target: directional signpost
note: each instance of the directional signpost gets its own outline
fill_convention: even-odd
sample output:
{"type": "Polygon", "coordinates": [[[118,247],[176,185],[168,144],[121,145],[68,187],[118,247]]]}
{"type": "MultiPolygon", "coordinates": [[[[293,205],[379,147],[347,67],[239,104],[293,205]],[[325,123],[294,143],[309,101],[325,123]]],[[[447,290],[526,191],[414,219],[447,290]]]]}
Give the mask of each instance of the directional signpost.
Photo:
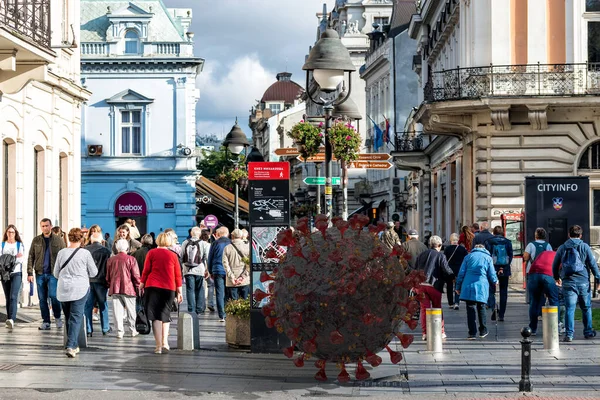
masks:
{"type": "Polygon", "coordinates": [[[388,161],[354,161],[353,163],[352,161],[350,168],[371,169],[388,170],[388,169],[392,168],[393,164],[388,161]]]}
{"type": "MultiPolygon", "coordinates": [[[[373,169],[386,170],[392,168],[393,164],[389,160],[392,155],[385,153],[363,153],[358,155],[358,160],[349,164],[348,168],[373,169]]],[[[297,156],[298,161],[320,163],[325,162],[325,153],[321,152],[312,157],[305,159],[299,155],[299,151],[295,148],[282,148],[274,150],[276,155],[283,156],[297,156]]],[[[332,179],[334,185],[339,185],[339,183],[335,183],[337,178],[332,179]]],[[[316,185],[318,183],[309,183],[305,181],[306,184],[316,185]]],[[[336,157],[332,157],[332,161],[336,161],[336,157]]],[[[323,176],[321,179],[325,179],[323,176]]]]}
{"type": "MultiPolygon", "coordinates": [[[[325,185],[326,181],[326,177],[306,177],[303,182],[308,185],[325,185]]],[[[341,183],[341,178],[339,177],[332,177],[332,185],[340,185],[341,183]]]]}

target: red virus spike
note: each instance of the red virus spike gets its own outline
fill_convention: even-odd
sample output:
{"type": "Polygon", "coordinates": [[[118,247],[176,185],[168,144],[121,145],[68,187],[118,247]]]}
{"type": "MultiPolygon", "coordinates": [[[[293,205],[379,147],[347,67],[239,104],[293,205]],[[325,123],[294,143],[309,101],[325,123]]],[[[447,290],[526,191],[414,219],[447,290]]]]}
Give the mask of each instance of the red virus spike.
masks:
{"type": "Polygon", "coordinates": [[[370,377],[370,373],[363,367],[361,360],[357,362],[357,367],[355,376],[357,380],[365,380],[369,378],[370,377]]]}
{"type": "Polygon", "coordinates": [[[275,324],[279,318],[277,318],[269,316],[265,318],[265,323],[268,328],[272,328],[276,325],[275,324]]]}
{"type": "Polygon", "coordinates": [[[275,249],[271,248],[265,252],[265,258],[270,259],[278,259],[279,257],[279,255],[275,249]]]}
{"type": "Polygon", "coordinates": [[[368,229],[371,234],[377,234],[379,232],[377,226],[373,225],[369,225],[368,229]]]}
{"type": "Polygon", "coordinates": [[[288,328],[286,331],[286,335],[289,339],[296,340],[298,336],[299,332],[299,328],[288,328]]]}
{"type": "Polygon", "coordinates": [[[336,228],[340,231],[342,239],[344,237],[344,233],[347,231],[350,226],[349,222],[341,220],[336,225],[335,223],[336,228]]]}
{"type": "Polygon", "coordinates": [[[411,320],[407,322],[407,326],[411,329],[409,330],[414,330],[417,326],[419,321],[411,319],[411,320]]]}
{"type": "Polygon", "coordinates": [[[292,326],[296,328],[300,326],[302,322],[302,314],[298,312],[291,312],[288,317],[288,321],[292,324],[292,326]]]}
{"type": "Polygon", "coordinates": [[[287,247],[291,247],[295,245],[296,244],[296,240],[292,229],[287,229],[277,234],[277,243],[281,246],[287,247]]]}
{"type": "Polygon", "coordinates": [[[315,223],[315,227],[320,231],[323,236],[323,238],[326,238],[326,232],[329,224],[327,220],[320,220],[315,223]]]}
{"type": "Polygon", "coordinates": [[[286,278],[291,278],[294,276],[300,276],[300,274],[298,274],[294,266],[291,265],[286,267],[283,270],[283,274],[285,277],[286,278]]]}
{"type": "Polygon", "coordinates": [[[407,311],[412,314],[413,314],[418,310],[420,306],[418,302],[416,301],[410,301],[408,304],[408,306],[407,311]]]}
{"type": "Polygon", "coordinates": [[[386,225],[388,225],[384,222],[380,221],[377,224],[377,226],[378,232],[382,232],[386,230],[386,225]]]}
{"type": "Polygon", "coordinates": [[[295,345],[293,343],[292,346],[288,347],[283,349],[283,354],[288,358],[292,358],[294,354],[294,349],[295,345]]]}
{"type": "Polygon", "coordinates": [[[340,345],[344,343],[344,337],[339,330],[335,330],[330,333],[330,342],[335,345],[340,345]]]}
{"type": "Polygon", "coordinates": [[[307,341],[306,340],[303,344],[303,350],[307,353],[312,353],[316,352],[317,347],[316,345],[315,338],[312,339],[307,341]]]}
{"type": "Polygon", "coordinates": [[[319,369],[319,370],[315,375],[315,379],[322,382],[327,381],[327,377],[325,371],[325,369],[319,369]]]}
{"type": "Polygon", "coordinates": [[[385,347],[388,351],[390,355],[390,359],[393,364],[398,364],[402,359],[402,354],[399,352],[394,351],[386,345],[386,347],[385,347]]]}
{"type": "Polygon", "coordinates": [[[362,320],[365,325],[370,325],[374,322],[375,318],[375,316],[374,315],[370,313],[367,313],[362,316],[362,320]]]}
{"type": "Polygon", "coordinates": [[[379,366],[382,362],[382,358],[379,356],[373,353],[369,350],[367,350],[367,356],[365,359],[371,366],[375,367],[379,366]]]}
{"type": "Polygon", "coordinates": [[[305,235],[307,235],[310,233],[310,229],[308,223],[306,222],[301,223],[299,222],[296,227],[296,230],[300,232],[305,235]]]}
{"type": "Polygon", "coordinates": [[[398,333],[396,335],[400,341],[403,348],[407,349],[414,340],[414,335],[398,333]]]}
{"type": "Polygon", "coordinates": [[[270,296],[270,294],[268,293],[266,293],[260,289],[257,289],[254,293],[254,298],[255,300],[260,302],[261,301],[265,298],[270,296]]]}
{"type": "Polygon", "coordinates": [[[297,303],[300,304],[304,303],[304,302],[306,299],[306,295],[299,292],[298,292],[294,294],[294,298],[297,303]]]}
{"type": "Polygon", "coordinates": [[[265,271],[262,271],[260,275],[260,282],[265,282],[273,280],[274,278],[265,271]]]}
{"type": "Polygon", "coordinates": [[[333,218],[332,216],[331,222],[333,226],[335,226],[341,221],[343,221],[343,218],[340,216],[334,216],[333,218]]]}
{"type": "Polygon", "coordinates": [[[346,383],[350,381],[350,376],[346,370],[345,366],[343,363],[342,366],[341,371],[337,377],[338,382],[342,383],[346,383]]]}
{"type": "Polygon", "coordinates": [[[344,256],[341,250],[340,249],[336,249],[329,254],[328,259],[329,260],[335,263],[339,263],[340,261],[344,260],[344,256]]]}
{"type": "Polygon", "coordinates": [[[294,358],[294,363],[296,367],[300,367],[299,368],[304,366],[304,354],[301,355],[295,359],[294,358]]]}
{"type": "Polygon", "coordinates": [[[314,364],[316,368],[321,369],[325,369],[326,364],[326,360],[322,359],[318,359],[320,360],[316,360],[314,364]]]}

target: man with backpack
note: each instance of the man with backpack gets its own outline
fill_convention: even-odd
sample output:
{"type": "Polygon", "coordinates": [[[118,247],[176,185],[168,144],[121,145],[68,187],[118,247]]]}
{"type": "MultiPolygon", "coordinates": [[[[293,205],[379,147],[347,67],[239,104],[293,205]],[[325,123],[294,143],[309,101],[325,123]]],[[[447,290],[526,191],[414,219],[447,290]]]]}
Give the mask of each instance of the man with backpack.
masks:
{"type": "Polygon", "coordinates": [[[581,240],[583,231],[579,225],[573,225],[569,230],[569,238],[564,244],[560,246],[554,258],[552,268],[554,278],[558,286],[562,285],[565,301],[566,310],[565,327],[565,336],[562,342],[572,342],[574,334],[574,317],[576,304],[578,304],[582,312],[582,317],[584,328],[584,337],[587,339],[596,337],[596,332],[592,327],[592,321],[590,271],[596,279],[596,283],[600,281],[600,272],[590,247],[581,240]]]}
{"type": "Polygon", "coordinates": [[[508,283],[511,272],[511,264],[513,257],[513,250],[511,241],[504,237],[502,226],[496,226],[493,230],[493,236],[487,239],[484,243],[485,248],[488,250],[492,258],[495,269],[498,276],[500,295],[500,303],[498,311],[498,315],[496,315],[495,285],[490,285],[490,290],[488,300],[488,307],[493,309],[491,320],[496,320],[503,323],[507,304],[508,290],[508,283]]]}
{"type": "Polygon", "coordinates": [[[544,303],[544,295],[548,298],[549,306],[558,306],[558,291],[555,283],[553,279],[552,266],[555,254],[551,246],[546,240],[547,235],[545,229],[541,228],[537,228],[535,232],[535,241],[528,244],[523,255],[523,261],[528,262],[527,273],[527,291],[529,295],[529,313],[530,321],[529,326],[532,331],[532,335],[536,335],[538,323],[538,318],[542,312],[542,307],[544,303]]]}
{"type": "Polygon", "coordinates": [[[193,227],[190,231],[191,238],[184,241],[182,245],[182,252],[183,270],[185,278],[187,307],[189,312],[195,312],[200,315],[205,312],[204,278],[210,246],[207,240],[208,236],[206,233],[203,241],[201,237],[202,232],[199,227],[193,227]]]}

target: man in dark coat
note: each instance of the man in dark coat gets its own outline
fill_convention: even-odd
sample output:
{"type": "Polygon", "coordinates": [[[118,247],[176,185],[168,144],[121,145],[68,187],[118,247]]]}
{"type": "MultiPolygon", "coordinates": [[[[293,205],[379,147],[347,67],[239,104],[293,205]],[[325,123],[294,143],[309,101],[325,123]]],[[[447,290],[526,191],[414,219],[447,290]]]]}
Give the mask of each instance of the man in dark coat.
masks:
{"type": "Polygon", "coordinates": [[[100,316],[100,322],[103,335],[107,334],[111,331],[109,323],[109,311],[107,303],[108,287],[106,279],[106,264],[108,259],[111,255],[111,251],[102,244],[103,238],[101,232],[95,232],[90,239],[91,244],[85,247],[91,254],[99,273],[94,277],[90,279],[90,291],[85,306],[84,312],[86,317],[87,331],[87,335],[91,338],[93,331],[93,327],[92,314],[94,306],[97,302],[100,316]]]}

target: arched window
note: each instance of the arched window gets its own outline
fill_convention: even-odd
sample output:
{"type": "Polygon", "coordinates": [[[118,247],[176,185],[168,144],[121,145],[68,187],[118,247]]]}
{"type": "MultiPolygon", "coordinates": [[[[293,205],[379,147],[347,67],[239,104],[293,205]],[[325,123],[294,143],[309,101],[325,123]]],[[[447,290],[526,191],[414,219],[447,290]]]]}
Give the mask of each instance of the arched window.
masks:
{"type": "Polygon", "coordinates": [[[126,32],[125,37],[125,54],[139,54],[139,39],[138,34],[134,31],[131,30],[126,32]]]}
{"type": "Polygon", "coordinates": [[[600,142],[596,142],[589,146],[585,151],[580,159],[578,169],[583,170],[600,170],[600,142]]]}

